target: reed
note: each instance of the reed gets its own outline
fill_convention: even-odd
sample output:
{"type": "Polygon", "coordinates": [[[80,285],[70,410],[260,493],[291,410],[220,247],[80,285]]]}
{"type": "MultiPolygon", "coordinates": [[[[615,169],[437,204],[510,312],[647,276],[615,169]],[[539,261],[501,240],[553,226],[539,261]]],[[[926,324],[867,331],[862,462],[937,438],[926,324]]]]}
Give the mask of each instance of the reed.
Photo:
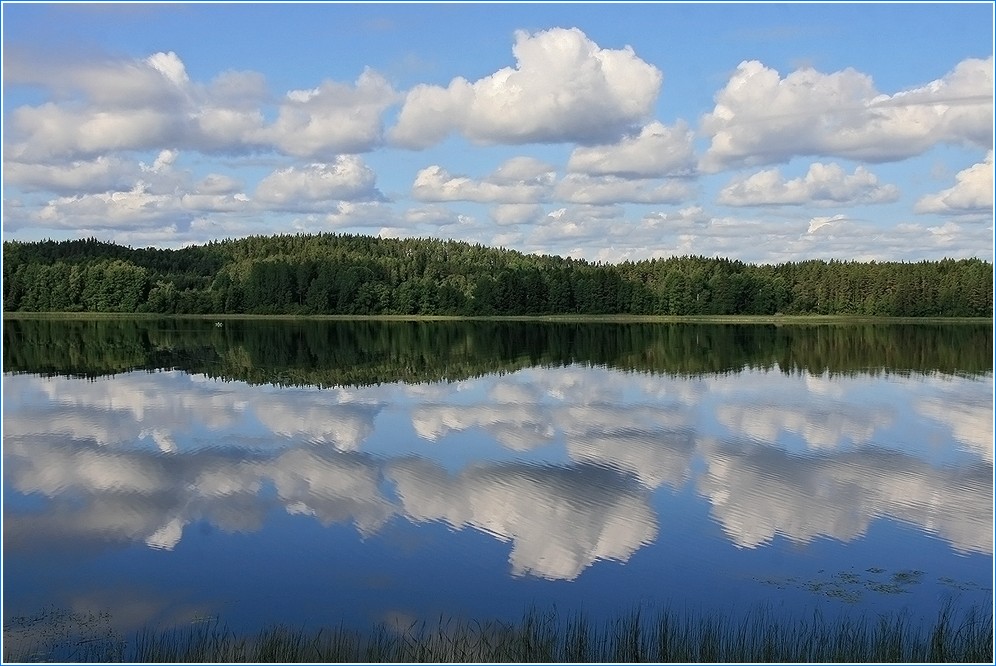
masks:
{"type": "Polygon", "coordinates": [[[180,629],[143,629],[127,641],[106,630],[74,641],[71,628],[59,632],[55,643],[13,641],[4,627],[4,661],[33,662],[47,661],[169,663],[515,663],[636,663],[822,663],[993,663],[993,610],[973,607],[959,613],[949,606],[942,609],[934,623],[918,624],[905,615],[847,618],[825,621],[818,612],[791,620],[779,619],[763,608],[739,618],[663,610],[640,609],[596,625],[583,612],[562,617],[554,610],[529,609],[515,622],[464,620],[440,617],[436,622],[416,621],[407,626],[380,624],[366,632],[340,627],[306,630],[276,624],[251,635],[239,635],[216,620],[180,629]]]}

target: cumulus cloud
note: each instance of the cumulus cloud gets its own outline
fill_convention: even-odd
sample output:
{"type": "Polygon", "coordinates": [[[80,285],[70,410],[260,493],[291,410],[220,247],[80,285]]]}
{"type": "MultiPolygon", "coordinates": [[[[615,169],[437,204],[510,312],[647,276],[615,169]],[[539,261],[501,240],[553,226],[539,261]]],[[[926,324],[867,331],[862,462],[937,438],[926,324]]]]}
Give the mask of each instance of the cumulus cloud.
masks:
{"type": "Polygon", "coordinates": [[[73,159],[94,157],[110,151],[148,150],[168,145],[205,152],[272,151],[301,158],[328,160],[337,154],[363,152],[382,143],[382,114],[400,99],[383,76],[367,68],[353,84],[326,81],[314,89],[289,91],[277,106],[275,121],[266,123],[263,105],[269,103],[264,77],[254,72],[225,72],[206,84],[190,80],[180,56],[174,53],[156,53],[144,59],[112,59],[75,63],[55,63],[47,60],[32,73],[33,63],[17,52],[8,69],[16,82],[46,86],[60,101],[12,109],[7,134],[6,157],[26,163],[37,163],[56,158],[73,159]]]}
{"type": "Polygon", "coordinates": [[[534,223],[542,217],[543,213],[543,209],[541,205],[537,204],[500,204],[491,209],[490,214],[492,220],[499,226],[511,226],[521,224],[529,224],[534,223]]]}
{"type": "Polygon", "coordinates": [[[653,204],[682,202],[692,196],[693,190],[688,182],[681,180],[673,180],[629,179],[616,176],[592,176],[574,173],[569,174],[558,183],[555,189],[557,199],[570,203],[594,205],[603,205],[623,203],[646,203],[653,204]]]}
{"type": "Polygon", "coordinates": [[[476,180],[463,176],[453,176],[440,166],[434,165],[421,170],[417,173],[412,189],[413,197],[421,201],[471,201],[488,203],[527,204],[545,200],[549,196],[555,176],[553,167],[535,158],[518,157],[504,162],[494,173],[482,180],[476,180]]]}
{"type": "Polygon", "coordinates": [[[213,213],[234,213],[250,210],[251,203],[234,177],[211,174],[198,183],[192,183],[188,172],[174,168],[179,154],[177,150],[161,150],[150,163],[141,162],[128,164],[116,158],[99,158],[91,162],[77,162],[69,169],[20,164],[14,169],[18,178],[44,180],[47,190],[78,183],[77,194],[52,198],[25,216],[5,221],[8,229],[29,225],[52,229],[72,229],[77,231],[112,230],[118,233],[139,231],[158,232],[166,228],[188,227],[198,215],[213,213]],[[114,188],[93,192],[80,180],[89,179],[91,188],[100,183],[101,178],[114,175],[116,180],[114,188]],[[130,181],[130,185],[120,186],[124,181],[130,181]]]}
{"type": "Polygon", "coordinates": [[[947,214],[992,212],[994,201],[993,151],[989,150],[984,160],[958,173],[955,178],[957,183],[952,187],[935,194],[927,195],[918,200],[915,207],[916,213],[934,213],[947,214]]]}
{"type": "Polygon", "coordinates": [[[727,205],[738,206],[791,205],[814,205],[821,206],[883,203],[895,201],[899,196],[899,189],[893,185],[881,185],[875,175],[862,166],[857,166],[853,174],[848,174],[836,163],[826,164],[817,162],[811,165],[805,176],[785,181],[777,169],[763,170],[745,178],[734,180],[719,193],[718,201],[727,205]]]}
{"type": "Polygon", "coordinates": [[[224,174],[211,173],[206,176],[196,184],[196,190],[199,194],[216,195],[235,194],[241,191],[242,185],[239,181],[232,177],[224,174]]]}
{"type": "Polygon", "coordinates": [[[877,91],[870,76],[850,68],[827,75],[810,68],[797,70],[782,78],[778,72],[757,61],[742,61],[724,88],[715,95],[715,108],[701,119],[701,131],[711,138],[711,144],[699,165],[707,171],[780,162],[797,155],[829,155],[876,162],[897,160],[916,155],[941,142],[991,147],[993,138],[993,58],[963,60],[947,75],[918,88],[887,95],[877,91]]]}
{"type": "Polygon", "coordinates": [[[397,101],[398,96],[385,78],[367,68],[353,85],[327,81],[315,89],[290,91],[280,106],[279,114],[274,124],[260,135],[285,153],[300,157],[329,157],[338,153],[366,152],[381,141],[383,112],[397,101]]]}
{"type": "Polygon", "coordinates": [[[354,228],[378,229],[386,225],[400,225],[397,214],[384,201],[358,201],[329,200],[322,202],[315,202],[298,206],[297,211],[307,213],[294,219],[291,225],[293,233],[313,233],[326,231],[330,228],[338,229],[347,227],[354,228]]]}
{"type": "Polygon", "coordinates": [[[621,208],[613,206],[575,205],[556,209],[546,214],[539,224],[531,232],[527,240],[539,247],[550,247],[550,242],[567,241],[579,241],[597,239],[604,240],[607,232],[619,225],[624,225],[621,208]]]}
{"type": "Polygon", "coordinates": [[[189,223],[190,215],[182,211],[179,199],[169,194],[157,194],[150,192],[147,183],[139,182],[130,190],[62,197],[50,201],[37,213],[36,220],[44,227],[57,229],[138,228],[182,220],[189,223]]]}
{"type": "Polygon", "coordinates": [[[640,59],[629,46],[619,49],[602,49],[578,29],[556,28],[535,33],[516,31],[513,54],[517,63],[472,83],[461,77],[453,79],[447,87],[420,84],[408,92],[396,124],[388,135],[398,145],[410,148],[423,148],[437,143],[454,131],[480,143],[578,142],[586,143],[614,141],[634,124],[647,118],[659,93],[663,76],[658,69],[640,59]]]}
{"type": "Polygon", "coordinates": [[[166,145],[176,145],[181,142],[182,122],[180,116],[160,108],[121,109],[75,108],[60,106],[50,102],[36,107],[20,107],[10,112],[10,137],[15,141],[7,146],[7,156],[14,160],[39,163],[54,158],[85,156],[95,156],[109,151],[154,149],[166,145]]]}
{"type": "Polygon", "coordinates": [[[78,57],[61,62],[47,53],[32,52],[16,46],[5,51],[4,75],[7,84],[23,84],[47,87],[63,98],[81,95],[100,107],[129,108],[145,105],[156,106],[174,106],[185,98],[184,88],[189,81],[184,64],[175,52],[160,52],[141,59],[125,59],[78,57]]]}
{"type": "Polygon", "coordinates": [[[332,163],[315,163],[302,167],[289,167],[274,172],[263,178],[258,185],[254,199],[261,206],[272,209],[299,211],[308,211],[337,200],[350,201],[375,200],[384,198],[375,187],[376,174],[358,156],[340,155],[332,163]]]}
{"type": "Polygon", "coordinates": [[[25,192],[38,191],[46,191],[62,194],[97,193],[126,187],[134,180],[135,174],[134,166],[127,164],[124,160],[111,156],[100,156],[90,160],[77,160],[61,163],[27,163],[10,160],[3,164],[3,176],[6,185],[16,187],[25,192]]]}
{"type": "Polygon", "coordinates": [[[439,227],[456,224],[459,220],[459,215],[452,210],[444,206],[438,205],[429,205],[427,206],[419,206],[407,209],[401,217],[402,226],[412,226],[423,225],[433,227],[439,227]]]}
{"type": "Polygon", "coordinates": [[[596,176],[615,176],[627,178],[649,178],[688,174],[696,166],[693,143],[694,133],[683,120],[669,128],[656,120],[642,127],[640,134],[625,136],[619,143],[576,148],[571,154],[567,166],[568,171],[596,176]]]}
{"type": "Polygon", "coordinates": [[[818,216],[811,218],[806,234],[814,234],[818,232],[822,234],[828,234],[850,222],[848,218],[842,214],[838,214],[831,216],[818,216]]]}

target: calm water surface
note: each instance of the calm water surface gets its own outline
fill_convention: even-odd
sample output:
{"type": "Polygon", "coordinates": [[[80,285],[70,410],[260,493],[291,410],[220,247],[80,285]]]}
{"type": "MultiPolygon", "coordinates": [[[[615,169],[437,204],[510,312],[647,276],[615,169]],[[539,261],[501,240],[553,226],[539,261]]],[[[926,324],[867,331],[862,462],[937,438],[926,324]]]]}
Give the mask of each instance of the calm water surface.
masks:
{"type": "Polygon", "coordinates": [[[3,398],[3,620],[49,608],[110,612],[117,631],[220,617],[232,628],[253,629],[265,624],[370,626],[371,622],[459,616],[518,619],[529,606],[584,612],[595,618],[623,613],[640,604],[735,614],[763,605],[779,613],[866,614],[897,610],[932,619],[944,603],[991,605],[993,562],[993,387],[991,326],[853,327],[228,322],[5,322],[3,398]]]}

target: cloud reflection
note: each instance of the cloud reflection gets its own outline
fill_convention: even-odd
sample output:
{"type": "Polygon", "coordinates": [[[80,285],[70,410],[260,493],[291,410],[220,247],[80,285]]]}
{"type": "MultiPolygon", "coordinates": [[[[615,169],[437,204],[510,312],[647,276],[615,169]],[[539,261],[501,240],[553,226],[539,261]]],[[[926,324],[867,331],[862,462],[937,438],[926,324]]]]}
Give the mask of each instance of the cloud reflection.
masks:
{"type": "Polygon", "coordinates": [[[256,405],[255,413],[260,422],[275,434],[287,437],[302,436],[314,443],[327,443],[342,451],[357,451],[360,446],[374,431],[373,422],[379,408],[374,405],[331,405],[319,403],[310,396],[271,396],[256,405]]]}
{"type": "Polygon", "coordinates": [[[906,522],[947,540],[960,552],[992,553],[992,381],[888,378],[889,388],[873,403],[848,401],[848,390],[876,388],[877,377],[836,379],[756,371],[739,377],[676,378],[576,367],[531,369],[509,375],[427,386],[390,385],[339,390],[280,389],[210,381],[177,373],[129,373],[100,381],[5,375],[5,391],[21,398],[8,405],[4,420],[4,481],[18,493],[48,498],[42,510],[5,509],[4,536],[7,549],[57,548],[66,543],[88,548],[137,543],[166,551],[177,547],[188,525],[202,520],[228,533],[262,530],[266,513],[274,508],[330,524],[353,524],[362,535],[374,534],[394,517],[480,530],[512,545],[509,560],[513,574],[571,581],[598,560],[626,561],[660,531],[653,503],[658,488],[693,488],[711,503],[711,512],[733,544],[754,549],[780,536],[802,544],[824,536],[847,542],[864,536],[876,518],[906,522]],[[378,432],[377,417],[387,410],[408,415],[416,437],[437,443],[454,433],[479,431],[522,458],[514,462],[471,462],[456,470],[426,458],[441,449],[412,438],[380,458],[360,451],[378,432]],[[932,462],[928,453],[882,448],[905,422],[943,425],[962,448],[975,453],[969,461],[932,462]],[[805,456],[792,455],[783,447],[786,432],[800,435],[810,446],[805,456]],[[782,404],[771,396],[793,396],[782,404]]]}
{"type": "Polygon", "coordinates": [[[513,543],[509,559],[514,576],[529,574],[551,579],[572,580],[598,559],[625,561],[638,549],[657,538],[657,523],[647,490],[629,478],[607,469],[588,465],[564,467],[519,464],[475,465],[452,477],[441,467],[423,459],[406,459],[392,464],[388,475],[395,482],[405,515],[415,521],[444,521],[455,528],[472,527],[513,543]]]}
{"type": "Polygon", "coordinates": [[[839,447],[845,438],[855,444],[862,444],[870,441],[876,431],[891,424],[894,419],[893,410],[881,406],[869,407],[831,401],[813,405],[771,404],[730,404],[719,406],[715,413],[717,420],[732,432],[776,445],[782,432],[790,432],[800,435],[812,449],[830,449],[839,447]]]}
{"type": "Polygon", "coordinates": [[[979,383],[962,379],[954,379],[941,383],[941,395],[921,399],[915,403],[916,410],[921,414],[950,428],[953,438],[966,449],[974,452],[992,466],[994,459],[993,384],[991,376],[986,383],[986,390],[980,391],[973,390],[979,383]]]}
{"type": "Polygon", "coordinates": [[[778,534],[804,544],[822,536],[848,542],[864,535],[875,518],[887,517],[914,525],[948,540],[958,551],[992,553],[993,536],[992,468],[980,465],[957,467],[934,467],[913,456],[897,451],[871,449],[802,457],[769,447],[725,442],[703,447],[708,470],[697,481],[697,489],[712,502],[712,514],[737,546],[753,548],[770,542],[778,534]]]}

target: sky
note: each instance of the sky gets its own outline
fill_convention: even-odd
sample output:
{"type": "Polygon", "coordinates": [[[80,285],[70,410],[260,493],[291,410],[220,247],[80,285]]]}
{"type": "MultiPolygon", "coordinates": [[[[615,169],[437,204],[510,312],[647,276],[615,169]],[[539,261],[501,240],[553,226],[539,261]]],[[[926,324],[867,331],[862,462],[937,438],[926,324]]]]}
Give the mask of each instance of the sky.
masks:
{"type": "Polygon", "coordinates": [[[3,11],[3,240],[96,238],[136,247],[178,247],[252,235],[334,232],[389,237],[431,237],[604,262],[699,255],[768,264],[813,259],[908,261],[993,256],[993,3],[873,4],[625,4],[619,3],[391,4],[156,4],[2,4],[3,11]]]}

